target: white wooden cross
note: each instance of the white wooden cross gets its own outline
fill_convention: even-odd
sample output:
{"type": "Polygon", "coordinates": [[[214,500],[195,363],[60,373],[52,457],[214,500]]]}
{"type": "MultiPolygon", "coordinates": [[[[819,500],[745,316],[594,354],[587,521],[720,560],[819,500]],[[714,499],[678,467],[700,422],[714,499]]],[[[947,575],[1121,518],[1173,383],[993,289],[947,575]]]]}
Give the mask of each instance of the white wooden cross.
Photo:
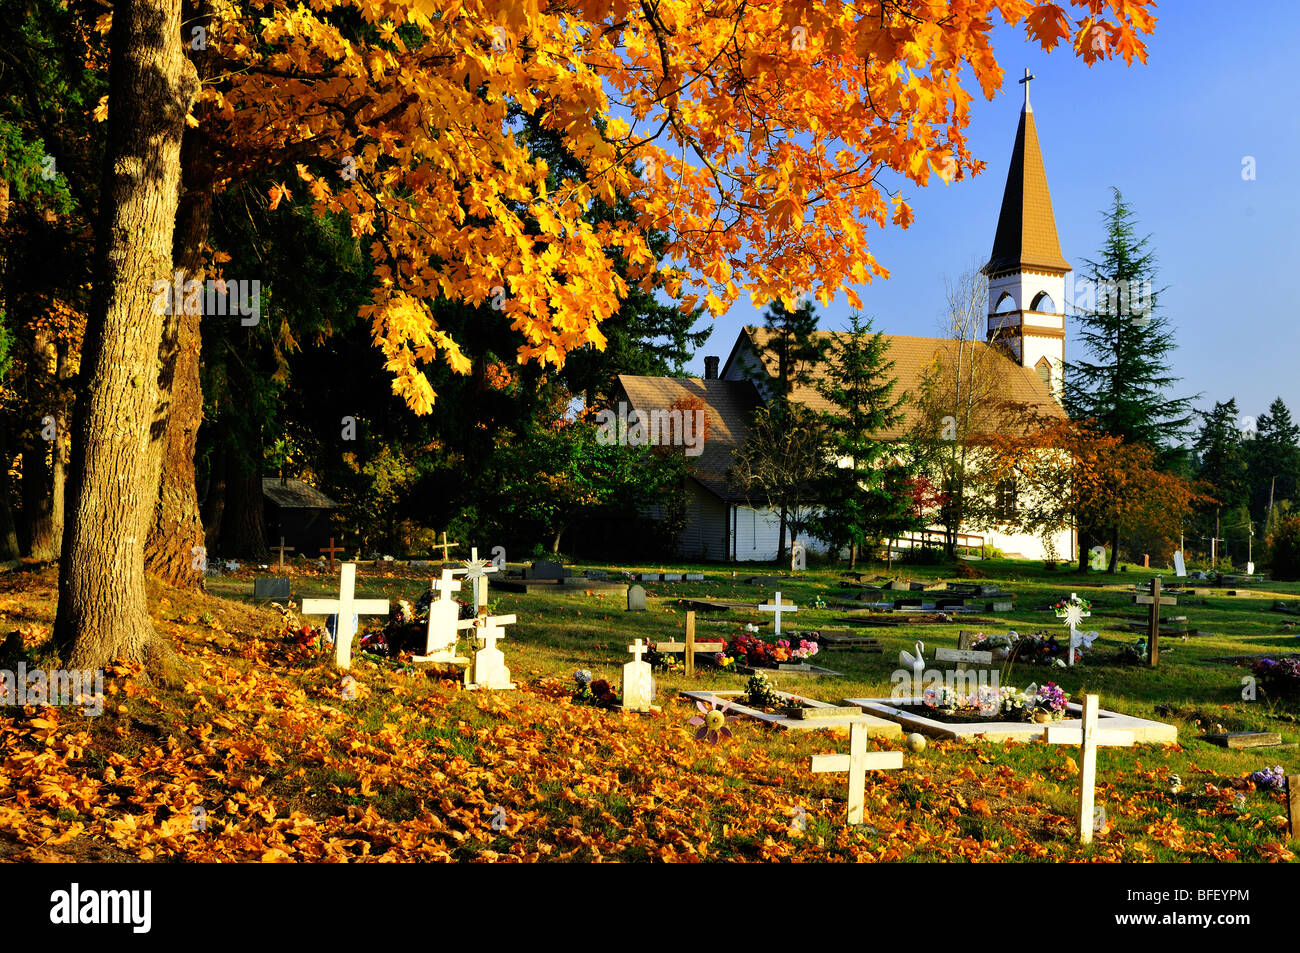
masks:
{"type": "Polygon", "coordinates": [[[774,601],[762,604],[757,607],[759,611],[765,611],[774,613],[775,619],[775,635],[781,635],[781,616],[783,612],[793,613],[798,611],[797,605],[782,602],[780,590],[774,593],[774,601]]]}
{"type": "Polygon", "coordinates": [[[485,610],[487,605],[488,578],[487,573],[500,571],[498,567],[490,561],[478,559],[477,547],[472,547],[470,560],[465,564],[463,571],[466,577],[471,583],[476,613],[485,610]]]}
{"type": "Polygon", "coordinates": [[[1078,744],[1080,748],[1080,791],[1078,825],[1080,843],[1091,843],[1094,830],[1094,819],[1096,756],[1097,746],[1131,747],[1135,742],[1134,734],[1131,730],[1097,729],[1099,697],[1091,694],[1083,696],[1081,718],[1078,726],[1066,724],[1048,724],[1044,738],[1050,744],[1078,744]]]}
{"type": "Polygon", "coordinates": [[[861,722],[853,722],[850,727],[850,751],[848,755],[838,754],[814,755],[811,760],[812,773],[848,772],[848,823],[853,826],[864,822],[865,780],[867,770],[893,770],[903,768],[903,753],[899,751],[867,752],[868,726],[861,722]]]}
{"type": "Polygon", "coordinates": [[[440,598],[430,601],[425,656],[414,656],[413,660],[420,662],[464,662],[469,661],[456,655],[458,625],[459,605],[450,595],[461,588],[461,583],[453,579],[452,570],[443,568],[441,579],[435,586],[440,598]]]}
{"type": "Polygon", "coordinates": [[[352,639],[355,634],[356,615],[388,615],[390,606],[386,599],[355,599],[356,563],[342,563],[341,568],[339,599],[303,599],[301,612],[305,615],[336,615],[335,638],[336,666],[345,670],[350,668],[352,639]]]}

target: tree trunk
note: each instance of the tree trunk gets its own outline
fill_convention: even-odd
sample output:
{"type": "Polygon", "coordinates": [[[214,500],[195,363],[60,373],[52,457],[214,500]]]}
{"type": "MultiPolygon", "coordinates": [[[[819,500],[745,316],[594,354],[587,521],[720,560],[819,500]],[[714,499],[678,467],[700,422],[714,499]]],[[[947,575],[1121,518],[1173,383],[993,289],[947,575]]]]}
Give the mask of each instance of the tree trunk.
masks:
{"type": "Polygon", "coordinates": [[[6,427],[0,426],[0,561],[11,561],[19,558],[20,552],[17,528],[10,503],[11,495],[11,484],[9,472],[12,459],[8,446],[8,433],[6,427]]]}
{"type": "Polygon", "coordinates": [[[785,549],[785,544],[787,525],[787,517],[788,513],[786,504],[782,504],[780,511],[779,533],[778,540],[778,551],[776,555],[776,561],[779,565],[783,560],[785,549]]]}
{"type": "Polygon", "coordinates": [[[554,536],[551,551],[553,556],[558,557],[560,552],[560,543],[563,535],[567,528],[568,523],[563,523],[557,530],[554,536]]]}
{"type": "Polygon", "coordinates": [[[180,180],[180,145],[189,105],[197,88],[194,70],[181,49],[181,0],[125,0],[115,5],[110,37],[108,144],[105,157],[94,284],[74,413],[67,492],[68,525],[63,540],[54,640],[66,667],[100,669],[117,657],[144,661],[155,634],[148,612],[143,545],[158,493],[158,458],[149,452],[151,426],[157,406],[157,361],[164,326],[154,283],[169,280],[180,180]]]}
{"type": "Polygon", "coordinates": [[[256,463],[261,460],[260,445],[251,459],[244,459],[241,454],[232,452],[227,455],[226,499],[217,552],[224,556],[236,556],[247,559],[264,560],[269,558],[265,529],[264,502],[260,467],[256,463]]]}
{"type": "MultiPolygon", "coordinates": [[[[204,407],[200,375],[201,315],[182,313],[168,317],[160,351],[159,402],[155,415],[151,453],[159,457],[160,475],[159,495],[145,548],[145,571],[171,585],[189,589],[202,589],[204,573],[196,567],[195,548],[205,546],[205,535],[195,478],[195,450],[204,407]]],[[[213,178],[212,152],[203,126],[185,129],[181,148],[182,188],[173,242],[173,265],[184,281],[205,279],[204,254],[211,219],[213,178]]],[[[186,29],[209,26],[212,15],[210,0],[201,0],[186,10],[186,29]]],[[[201,81],[211,74],[211,58],[206,49],[189,52],[201,81]]]]}
{"type": "Polygon", "coordinates": [[[1118,556],[1120,535],[1119,526],[1114,526],[1111,532],[1111,553],[1108,571],[1111,575],[1117,573],[1118,567],[1118,556]]]}

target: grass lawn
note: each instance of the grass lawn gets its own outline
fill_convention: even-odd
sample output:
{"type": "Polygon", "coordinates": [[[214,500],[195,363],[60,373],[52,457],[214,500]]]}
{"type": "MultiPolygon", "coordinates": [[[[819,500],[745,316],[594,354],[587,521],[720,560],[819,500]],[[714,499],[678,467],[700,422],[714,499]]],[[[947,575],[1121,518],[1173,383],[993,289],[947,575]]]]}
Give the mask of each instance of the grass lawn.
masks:
{"type": "MultiPolygon", "coordinates": [[[[1017,594],[1015,611],[935,626],[862,629],[880,640],[885,653],[826,652],[814,660],[843,678],[771,674],[778,688],[828,701],[889,692],[900,648],[956,646],[959,629],[1065,632],[1051,612],[1034,609],[1076,592],[1094,602],[1088,626],[1101,634],[1082,665],[1070,670],[1018,665],[1003,682],[1055,681],[1072,694],[1098,693],[1104,707],[1178,725],[1180,745],[1100,750],[1097,798],[1109,827],[1086,849],[1071,836],[1078,773],[1071,750],[1056,745],[932,742],[897,771],[868,776],[866,825],[845,826],[845,775],[809,773],[811,754],[848,751],[847,737],[828,732],[784,733],[744,720],[732,721],[733,738],[716,746],[697,741],[686,723],[695,711],[678,690],[744,688],[745,677],[704,669],[695,678],[657,673],[659,713],[640,717],[571,704],[574,669],[585,668],[616,684],[631,640],[682,638],[682,596],[758,603],[775,587],[745,584],[748,575],[787,575],[762,566],[648,567],[705,571],[703,583],[647,583],[649,611],[629,614],[618,590],[546,594],[492,592],[493,609],[520,617],[502,644],[518,692],[463,692],[452,674],[354,655],[355,698],[326,655],[298,646],[275,611],[251,604],[252,573],[210,579],[207,594],[153,593],[154,619],[184,661],[180,676],[165,682],[124,664],[108,674],[106,713],[91,719],[76,708],[6,708],[0,716],[4,763],[0,779],[0,856],[17,859],[372,860],[380,859],[971,860],[1294,860],[1283,795],[1239,784],[1251,771],[1276,764],[1300,773],[1296,748],[1230,751],[1199,740],[1210,729],[1279,731],[1287,743],[1300,741],[1296,701],[1241,698],[1248,667],[1216,658],[1300,651],[1293,617],[1270,611],[1274,598],[1300,599],[1300,584],[1265,583],[1240,596],[1185,597],[1169,610],[1206,635],[1163,639],[1158,670],[1120,663],[1120,649],[1138,638],[1122,625],[1141,616],[1127,589],[1153,575],[1142,570],[1083,578],[1008,559],[975,563],[985,579],[1017,594]],[[1171,793],[1170,775],[1180,775],[1183,790],[1171,793]]],[[[48,568],[0,575],[0,634],[19,631],[27,665],[48,663],[56,577],[48,568]]],[[[840,567],[812,567],[778,587],[801,608],[782,623],[792,631],[842,626],[839,609],[813,607],[843,588],[840,567]]],[[[359,596],[415,599],[429,584],[422,571],[359,567],[359,596]]],[[[698,639],[733,635],[746,620],[770,622],[769,614],[698,615],[698,639]]],[[[895,566],[886,576],[917,581],[957,580],[953,566],[895,566]]],[[[308,568],[295,575],[295,597],[331,594],[332,579],[308,568]]]]}

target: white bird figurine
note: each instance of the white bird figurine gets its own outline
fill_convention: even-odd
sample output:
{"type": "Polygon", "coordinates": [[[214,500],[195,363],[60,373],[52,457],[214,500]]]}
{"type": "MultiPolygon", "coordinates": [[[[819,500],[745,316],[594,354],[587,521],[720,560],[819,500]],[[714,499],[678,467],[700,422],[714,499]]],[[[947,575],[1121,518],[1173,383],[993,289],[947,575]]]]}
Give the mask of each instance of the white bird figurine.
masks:
{"type": "Polygon", "coordinates": [[[924,644],[918,640],[915,644],[916,654],[915,658],[906,650],[899,652],[899,663],[901,667],[911,669],[913,676],[914,693],[919,697],[920,693],[925,663],[923,656],[924,644]]]}

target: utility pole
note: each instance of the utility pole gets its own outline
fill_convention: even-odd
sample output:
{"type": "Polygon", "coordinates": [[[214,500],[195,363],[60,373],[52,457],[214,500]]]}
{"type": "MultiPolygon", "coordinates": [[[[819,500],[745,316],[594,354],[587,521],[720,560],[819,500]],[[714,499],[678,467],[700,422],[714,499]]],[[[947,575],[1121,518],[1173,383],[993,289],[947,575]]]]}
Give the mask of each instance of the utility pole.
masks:
{"type": "Polygon", "coordinates": [[[1216,515],[1215,534],[1211,541],[1211,559],[1212,567],[1216,572],[1218,559],[1217,552],[1217,542],[1219,541],[1220,525],[1220,508],[1216,506],[1216,515]]]}

